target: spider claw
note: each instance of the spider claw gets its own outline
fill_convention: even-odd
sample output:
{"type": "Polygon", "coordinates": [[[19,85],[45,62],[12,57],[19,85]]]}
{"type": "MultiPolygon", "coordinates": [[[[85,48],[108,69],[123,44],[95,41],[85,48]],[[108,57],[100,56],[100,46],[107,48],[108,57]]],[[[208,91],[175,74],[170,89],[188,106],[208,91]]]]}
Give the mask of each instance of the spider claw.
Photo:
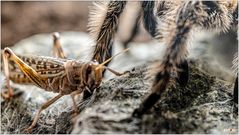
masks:
{"type": "Polygon", "coordinates": [[[235,103],[238,103],[238,76],[237,76],[234,87],[233,99],[235,103]]]}
{"type": "Polygon", "coordinates": [[[182,71],[178,73],[178,78],[176,79],[178,83],[179,83],[181,87],[185,87],[187,85],[189,78],[189,69],[187,60],[186,60],[183,62],[179,65],[178,64],[178,68],[182,70],[182,71]]]}
{"type": "Polygon", "coordinates": [[[140,105],[139,108],[135,109],[132,115],[132,117],[140,118],[148,111],[152,108],[152,105],[153,107],[155,103],[160,99],[161,95],[161,93],[156,93],[155,92],[151,93],[140,105]]]}
{"type": "Polygon", "coordinates": [[[141,112],[139,108],[137,108],[133,111],[132,116],[133,117],[138,118],[142,117],[143,114],[142,111],[141,112]]]}

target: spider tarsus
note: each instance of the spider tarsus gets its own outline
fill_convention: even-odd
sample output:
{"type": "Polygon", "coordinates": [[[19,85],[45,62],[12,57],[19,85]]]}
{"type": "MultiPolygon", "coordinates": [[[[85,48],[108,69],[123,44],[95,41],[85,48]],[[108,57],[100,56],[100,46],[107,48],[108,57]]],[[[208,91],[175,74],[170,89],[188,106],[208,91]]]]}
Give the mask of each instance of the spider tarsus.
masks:
{"type": "Polygon", "coordinates": [[[132,117],[137,118],[141,118],[143,113],[141,113],[143,112],[138,109],[140,108],[138,108],[134,110],[132,114],[132,117]]]}
{"type": "Polygon", "coordinates": [[[153,105],[159,100],[161,96],[161,92],[159,93],[154,92],[150,94],[141,104],[139,108],[135,109],[132,115],[134,117],[142,117],[142,115],[146,113],[150,108],[152,108],[153,105]]]}
{"type": "Polygon", "coordinates": [[[237,76],[234,87],[233,100],[235,103],[238,103],[238,76],[237,76]]]}
{"type": "Polygon", "coordinates": [[[178,83],[179,83],[181,87],[185,87],[187,85],[189,78],[189,69],[187,60],[184,61],[180,64],[178,65],[178,69],[183,70],[179,72],[178,75],[177,79],[176,79],[178,83]]]}

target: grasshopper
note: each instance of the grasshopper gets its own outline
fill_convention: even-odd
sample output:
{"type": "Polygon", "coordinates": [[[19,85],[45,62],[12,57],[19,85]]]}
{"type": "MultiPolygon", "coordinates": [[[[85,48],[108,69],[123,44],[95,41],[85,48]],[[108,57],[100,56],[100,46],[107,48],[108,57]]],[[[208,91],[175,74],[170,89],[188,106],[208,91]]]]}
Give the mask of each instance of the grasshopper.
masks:
{"type": "Polygon", "coordinates": [[[36,56],[24,56],[16,55],[10,48],[6,48],[2,51],[3,59],[4,69],[8,91],[0,93],[6,99],[11,99],[13,96],[13,91],[10,85],[10,80],[16,83],[27,84],[33,84],[47,91],[55,92],[56,93],[60,93],[42,105],[35,115],[32,124],[24,131],[30,132],[35,126],[37,122],[42,111],[48,107],[63,96],[66,95],[71,95],[75,112],[77,112],[77,108],[74,96],[80,94],[85,91],[93,92],[97,88],[100,86],[102,80],[102,76],[104,69],[109,71],[117,76],[120,76],[128,72],[120,73],[112,69],[105,66],[104,65],[110,61],[116,56],[129,50],[127,49],[119,53],[100,64],[96,60],[88,62],[84,62],[77,60],[71,59],[67,59],[64,53],[59,40],[60,38],[60,34],[56,32],[52,34],[53,36],[53,52],[56,57],[36,56]]]}

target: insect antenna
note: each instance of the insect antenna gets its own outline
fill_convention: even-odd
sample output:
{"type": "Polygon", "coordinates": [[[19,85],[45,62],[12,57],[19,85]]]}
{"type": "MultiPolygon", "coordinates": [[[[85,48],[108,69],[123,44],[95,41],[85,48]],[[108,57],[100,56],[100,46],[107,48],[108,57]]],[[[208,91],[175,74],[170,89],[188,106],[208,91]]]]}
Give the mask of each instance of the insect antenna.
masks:
{"type": "Polygon", "coordinates": [[[122,51],[116,54],[108,59],[104,62],[98,65],[96,69],[97,70],[101,68],[106,64],[109,62],[115,57],[123,53],[127,52],[130,48],[126,48],[128,49],[125,49],[122,51]]]}

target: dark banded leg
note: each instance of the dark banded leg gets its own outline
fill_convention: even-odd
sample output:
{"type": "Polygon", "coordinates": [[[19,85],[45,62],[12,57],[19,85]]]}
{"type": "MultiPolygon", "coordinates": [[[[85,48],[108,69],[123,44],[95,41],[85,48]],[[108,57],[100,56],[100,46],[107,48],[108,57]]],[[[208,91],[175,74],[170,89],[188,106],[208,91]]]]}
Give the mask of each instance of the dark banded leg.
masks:
{"type": "MultiPolygon", "coordinates": [[[[113,42],[117,27],[118,27],[118,22],[120,15],[123,11],[124,8],[126,4],[126,1],[110,1],[107,6],[105,10],[107,11],[105,14],[105,19],[104,17],[103,21],[98,24],[94,24],[94,19],[93,17],[92,20],[92,25],[91,22],[89,26],[91,30],[91,32],[95,35],[96,45],[93,54],[92,60],[96,60],[100,63],[103,63],[104,61],[112,56],[112,46],[113,42]],[[97,29],[100,31],[97,31],[95,30],[97,29]],[[94,33],[95,31],[98,33],[94,33]]],[[[99,18],[94,18],[96,19],[101,19],[99,18]]]]}
{"type": "Polygon", "coordinates": [[[160,99],[162,94],[166,89],[166,87],[168,83],[170,75],[166,73],[165,74],[160,72],[156,75],[154,83],[152,87],[152,93],[140,104],[139,108],[135,109],[132,115],[134,116],[132,117],[140,117],[144,114],[150,109],[151,109],[154,104],[160,99]]]}
{"type": "Polygon", "coordinates": [[[176,80],[177,80],[177,82],[181,85],[179,86],[185,87],[187,85],[189,78],[189,69],[187,60],[185,60],[177,66],[177,68],[181,71],[178,72],[178,76],[176,80]]]}
{"type": "MultiPolygon", "coordinates": [[[[157,76],[160,76],[160,79],[156,78],[154,83],[152,87],[152,92],[144,101],[140,106],[133,114],[133,116],[140,116],[148,110],[160,99],[162,92],[165,92],[166,87],[169,83],[170,74],[176,71],[178,76],[178,82],[183,86],[186,84],[188,76],[187,70],[188,66],[184,61],[186,60],[187,52],[186,46],[187,42],[190,32],[193,27],[200,27],[204,29],[217,29],[222,31],[226,31],[231,23],[230,14],[225,9],[220,7],[226,6],[230,6],[233,2],[238,2],[236,1],[230,2],[204,1],[182,1],[182,5],[177,7],[177,11],[171,18],[167,19],[167,15],[165,20],[173,20],[170,22],[166,22],[165,24],[169,29],[160,33],[165,33],[164,37],[168,47],[166,51],[164,58],[163,56],[163,61],[159,68],[157,76]],[[183,72],[177,72],[180,71],[179,67],[182,67],[183,72]],[[212,22],[214,23],[208,23],[208,21],[212,22]],[[223,5],[217,5],[221,3],[223,5]],[[222,16],[219,19],[218,16],[222,16]],[[203,12],[205,14],[200,14],[203,12]],[[150,99],[153,97],[155,99],[150,99]]],[[[153,6],[153,3],[147,2],[143,2],[142,6],[144,7],[153,6]]],[[[153,17],[148,16],[152,20],[153,17]]],[[[233,9],[236,7],[230,7],[233,9]]],[[[149,27],[145,29],[151,29],[149,27]]],[[[145,26],[150,26],[149,24],[145,26]]],[[[154,37],[158,37],[157,35],[154,37]]],[[[234,86],[237,87],[237,85],[234,86]]]]}
{"type": "MultiPolygon", "coordinates": [[[[112,57],[112,48],[115,34],[118,26],[119,18],[125,7],[126,3],[126,1],[110,1],[105,7],[104,3],[99,5],[103,7],[100,7],[105,9],[102,11],[103,10],[96,11],[99,9],[94,9],[91,13],[89,25],[90,33],[94,36],[96,43],[96,45],[93,54],[92,60],[95,60],[102,64],[103,62],[111,57],[112,57]],[[98,14],[103,14],[98,12],[104,12],[105,11],[103,20],[99,22],[98,20],[100,20],[103,18],[97,18],[98,14]]],[[[88,98],[93,94],[86,90],[83,93],[83,99],[87,99],[88,98]]],[[[103,75],[104,77],[105,70],[103,71],[103,75]]],[[[104,65],[106,66],[110,63],[108,63],[104,65]]]]}
{"type": "Polygon", "coordinates": [[[187,41],[189,33],[191,29],[191,21],[189,17],[186,15],[190,15],[191,10],[188,11],[183,8],[182,9],[180,8],[178,12],[179,16],[178,22],[174,24],[176,28],[171,30],[169,35],[167,36],[168,46],[162,62],[160,66],[158,67],[158,71],[151,89],[152,91],[151,93],[133,113],[134,118],[135,117],[140,117],[144,114],[150,109],[153,107],[156,102],[160,99],[163,92],[165,92],[167,86],[169,85],[170,75],[172,72],[176,72],[178,76],[176,76],[180,79],[184,79],[185,80],[180,80],[181,85],[185,85],[184,84],[187,80],[188,73],[187,72],[188,66],[186,61],[185,61],[187,54],[187,41]],[[182,68],[187,71],[185,73],[184,72],[178,73],[179,69],[177,68],[182,68]]]}
{"type": "Polygon", "coordinates": [[[155,5],[155,1],[142,1],[141,5],[143,13],[143,23],[145,28],[153,38],[154,36],[155,38],[156,32],[157,23],[156,18],[154,14],[155,5]]]}

